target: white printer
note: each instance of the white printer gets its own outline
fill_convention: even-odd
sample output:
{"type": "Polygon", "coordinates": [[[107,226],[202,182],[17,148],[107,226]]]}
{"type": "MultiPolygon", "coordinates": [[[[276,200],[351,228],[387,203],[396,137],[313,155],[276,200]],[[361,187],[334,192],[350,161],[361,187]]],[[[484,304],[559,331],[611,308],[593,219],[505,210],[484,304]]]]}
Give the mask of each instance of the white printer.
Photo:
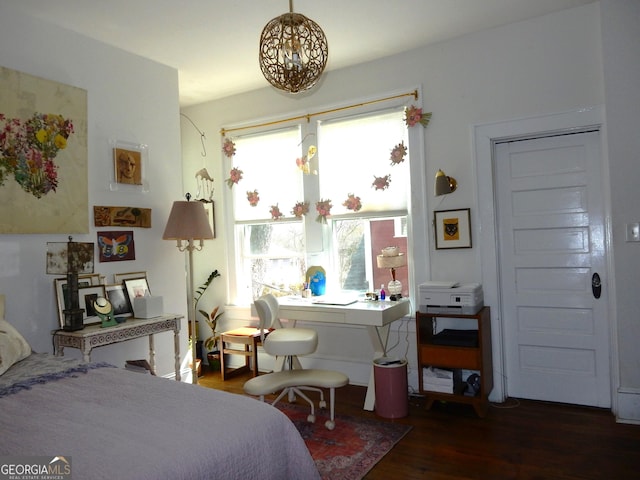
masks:
{"type": "Polygon", "coordinates": [[[477,283],[460,284],[456,282],[426,282],[419,285],[419,299],[418,304],[420,313],[433,313],[474,315],[484,306],[482,285],[477,283]]]}

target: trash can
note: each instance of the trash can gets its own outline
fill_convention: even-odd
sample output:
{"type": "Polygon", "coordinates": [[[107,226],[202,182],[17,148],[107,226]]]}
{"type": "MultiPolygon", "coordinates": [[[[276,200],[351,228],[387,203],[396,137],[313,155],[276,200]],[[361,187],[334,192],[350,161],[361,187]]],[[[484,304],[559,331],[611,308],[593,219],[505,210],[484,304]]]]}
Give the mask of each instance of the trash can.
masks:
{"type": "Polygon", "coordinates": [[[407,361],[395,359],[387,357],[382,357],[374,360],[375,405],[375,413],[379,416],[385,418],[401,418],[408,415],[408,393],[407,370],[407,361]]]}

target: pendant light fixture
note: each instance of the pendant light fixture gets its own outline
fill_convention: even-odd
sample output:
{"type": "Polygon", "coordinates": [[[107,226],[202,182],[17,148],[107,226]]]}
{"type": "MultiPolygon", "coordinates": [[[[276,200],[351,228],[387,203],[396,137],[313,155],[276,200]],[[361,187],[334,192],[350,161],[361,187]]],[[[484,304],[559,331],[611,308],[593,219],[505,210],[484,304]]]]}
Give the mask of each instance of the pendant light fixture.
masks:
{"type": "Polygon", "coordinates": [[[264,28],[260,37],[259,60],[261,71],[270,84],[278,89],[291,93],[298,93],[309,89],[315,85],[323,72],[325,68],[328,56],[328,44],[325,34],[318,24],[301,14],[293,13],[293,0],[289,0],[289,12],[272,19],[264,28]]]}

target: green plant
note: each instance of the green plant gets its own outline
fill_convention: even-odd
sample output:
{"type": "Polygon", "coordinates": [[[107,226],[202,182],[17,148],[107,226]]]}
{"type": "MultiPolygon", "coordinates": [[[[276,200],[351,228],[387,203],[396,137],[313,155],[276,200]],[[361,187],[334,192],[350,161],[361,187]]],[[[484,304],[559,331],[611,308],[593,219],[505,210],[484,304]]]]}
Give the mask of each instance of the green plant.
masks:
{"type": "Polygon", "coordinates": [[[204,345],[207,350],[213,350],[217,342],[219,335],[216,334],[217,322],[219,318],[224,312],[218,313],[219,307],[214,308],[210,314],[204,310],[196,308],[199,301],[213,281],[216,278],[221,276],[217,270],[213,270],[205,282],[197,288],[194,297],[195,306],[197,311],[204,317],[206,322],[212,331],[212,335],[205,340],[204,345]]]}

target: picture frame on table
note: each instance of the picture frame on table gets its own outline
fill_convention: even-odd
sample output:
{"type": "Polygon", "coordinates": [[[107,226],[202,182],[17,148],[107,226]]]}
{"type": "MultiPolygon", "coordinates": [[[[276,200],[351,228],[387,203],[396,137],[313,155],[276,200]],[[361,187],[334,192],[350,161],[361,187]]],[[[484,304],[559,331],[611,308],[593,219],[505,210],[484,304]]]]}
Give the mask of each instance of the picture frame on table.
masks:
{"type": "Polygon", "coordinates": [[[95,310],[93,303],[97,298],[101,297],[106,298],[105,287],[104,285],[98,285],[94,286],[79,287],[79,304],[81,309],[84,309],[83,318],[83,325],[89,325],[102,322],[101,321],[95,310]]]}
{"type": "Polygon", "coordinates": [[[470,214],[470,208],[465,209],[434,211],[435,241],[435,246],[436,250],[447,249],[472,248],[472,244],[470,214]]]}
{"type": "MultiPolygon", "coordinates": [[[[69,306],[68,282],[67,277],[54,278],[54,286],[60,326],[60,328],[64,328],[64,315],[63,311],[69,306]]],[[[87,275],[80,275],[78,278],[79,287],[97,286],[101,284],[101,274],[89,274],[87,275]]]]}
{"type": "Polygon", "coordinates": [[[105,285],[105,292],[107,297],[113,308],[113,313],[115,317],[130,317],[134,315],[129,304],[128,298],[122,282],[118,284],[105,285]]]}
{"type": "Polygon", "coordinates": [[[131,310],[133,312],[134,298],[139,297],[150,296],[151,294],[148,283],[146,278],[140,278],[124,279],[124,288],[131,310]]]}
{"type": "Polygon", "coordinates": [[[113,277],[114,284],[123,284],[124,280],[128,279],[132,279],[147,278],[147,274],[146,271],[138,271],[140,272],[117,273],[114,274],[113,277]]]}

